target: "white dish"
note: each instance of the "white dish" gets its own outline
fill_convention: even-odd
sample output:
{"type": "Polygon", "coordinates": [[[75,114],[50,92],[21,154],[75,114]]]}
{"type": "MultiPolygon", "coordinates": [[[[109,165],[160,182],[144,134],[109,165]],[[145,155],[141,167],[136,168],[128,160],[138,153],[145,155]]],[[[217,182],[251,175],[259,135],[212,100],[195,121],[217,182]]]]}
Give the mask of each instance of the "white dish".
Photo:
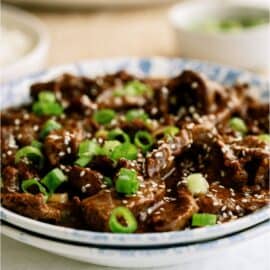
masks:
{"type": "Polygon", "coordinates": [[[91,246],[86,246],[74,245],[53,240],[35,235],[5,224],[2,225],[2,233],[11,238],[24,243],[55,254],[81,261],[105,266],[116,267],[131,267],[137,269],[143,267],[160,267],[178,264],[179,266],[189,262],[193,262],[206,257],[210,259],[214,256],[226,252],[226,248],[251,242],[255,238],[263,235],[265,241],[270,240],[270,229],[269,222],[266,222],[251,229],[231,236],[208,242],[183,246],[168,247],[164,248],[146,249],[117,249],[99,248],[91,246]]]}
{"type": "MultiPolygon", "coordinates": [[[[173,76],[179,73],[184,69],[193,69],[204,73],[209,77],[225,84],[231,84],[242,79],[254,86],[254,90],[262,99],[267,101],[269,98],[269,90],[268,83],[254,74],[228,67],[192,60],[159,58],[141,59],[131,58],[123,59],[114,59],[90,61],[56,67],[43,72],[31,75],[14,82],[3,85],[1,94],[2,102],[2,107],[12,106],[20,104],[25,101],[29,100],[29,87],[33,82],[49,80],[65,72],[68,72],[79,75],[94,76],[101,74],[114,72],[118,70],[123,69],[140,76],[173,76]]],[[[159,233],[133,234],[129,235],[106,233],[99,233],[95,232],[78,230],[56,226],[40,222],[21,216],[3,208],[0,209],[1,219],[22,228],[27,228],[33,232],[63,240],[74,241],[72,242],[109,246],[140,246],[144,247],[196,242],[216,238],[248,228],[265,220],[270,217],[270,209],[266,207],[254,213],[234,221],[224,224],[205,228],[175,232],[159,233]]]]}
{"type": "Polygon", "coordinates": [[[23,5],[39,6],[48,7],[46,6],[55,7],[71,8],[78,7],[80,8],[85,7],[120,7],[125,6],[123,7],[134,6],[148,6],[158,4],[162,4],[169,3],[174,1],[176,0],[120,0],[75,0],[77,1],[71,0],[6,0],[6,2],[23,5]]]}
{"type": "Polygon", "coordinates": [[[2,6],[2,27],[17,31],[27,39],[28,43],[28,47],[16,60],[11,62],[6,65],[2,65],[1,70],[1,81],[4,82],[14,79],[32,72],[35,72],[39,70],[44,67],[45,62],[48,51],[49,45],[49,40],[47,32],[45,26],[41,23],[39,19],[35,17],[30,14],[19,9],[8,6],[2,6]]]}
{"type": "Polygon", "coordinates": [[[269,66],[270,52],[270,38],[269,34],[270,28],[270,23],[252,28],[242,30],[238,32],[224,33],[220,32],[214,33],[209,33],[202,30],[197,31],[192,30],[193,26],[201,21],[209,21],[209,19],[218,19],[234,15],[238,16],[251,16],[263,14],[266,16],[269,14],[269,7],[267,3],[258,5],[253,1],[211,1],[213,0],[199,1],[195,0],[181,3],[173,6],[169,13],[169,19],[174,29],[177,42],[181,56],[190,57],[209,60],[252,69],[262,69],[266,70],[269,66]]]}

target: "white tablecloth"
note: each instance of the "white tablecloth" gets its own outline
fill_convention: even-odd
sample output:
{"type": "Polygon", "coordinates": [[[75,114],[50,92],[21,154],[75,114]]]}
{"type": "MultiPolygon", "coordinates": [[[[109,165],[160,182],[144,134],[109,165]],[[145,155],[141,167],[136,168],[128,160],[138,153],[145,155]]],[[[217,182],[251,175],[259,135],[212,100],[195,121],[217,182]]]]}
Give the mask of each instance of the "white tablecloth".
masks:
{"type": "MultiPolygon", "coordinates": [[[[161,269],[164,270],[179,270],[177,269],[186,270],[270,270],[270,235],[266,236],[261,236],[237,246],[234,246],[221,252],[216,256],[212,257],[192,263],[161,269]]],[[[75,261],[51,254],[15,241],[4,236],[2,236],[2,270],[84,270],[100,270],[105,268],[75,261]]]]}

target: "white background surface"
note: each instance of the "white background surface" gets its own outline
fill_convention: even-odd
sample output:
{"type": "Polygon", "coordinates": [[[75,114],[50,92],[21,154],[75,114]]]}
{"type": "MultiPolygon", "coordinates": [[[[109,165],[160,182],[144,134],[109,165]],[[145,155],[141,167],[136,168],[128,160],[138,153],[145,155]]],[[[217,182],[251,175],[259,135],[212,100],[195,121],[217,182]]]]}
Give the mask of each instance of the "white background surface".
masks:
{"type": "MultiPolygon", "coordinates": [[[[230,248],[218,253],[215,257],[210,257],[206,259],[195,262],[191,264],[183,264],[180,266],[176,266],[165,268],[161,268],[158,270],[179,270],[230,270],[270,270],[270,232],[253,240],[248,241],[237,246],[233,246],[230,248]]],[[[51,254],[15,241],[4,236],[2,236],[2,265],[1,270],[83,270],[90,270],[113,269],[117,268],[107,268],[100,266],[96,266],[71,260],[51,254]]]]}

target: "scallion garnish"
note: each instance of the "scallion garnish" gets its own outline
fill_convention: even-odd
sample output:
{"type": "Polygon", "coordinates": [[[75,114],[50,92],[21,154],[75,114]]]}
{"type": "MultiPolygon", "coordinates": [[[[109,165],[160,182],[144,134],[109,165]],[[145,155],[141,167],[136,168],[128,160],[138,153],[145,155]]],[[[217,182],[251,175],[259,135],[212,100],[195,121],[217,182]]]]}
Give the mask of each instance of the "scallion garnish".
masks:
{"type": "Polygon", "coordinates": [[[133,214],[127,207],[121,206],[112,210],[109,220],[109,229],[114,233],[131,233],[135,232],[138,226],[137,223],[136,219],[133,214]]]}
{"type": "Polygon", "coordinates": [[[43,139],[52,131],[54,130],[61,129],[62,127],[60,123],[59,125],[59,123],[52,119],[48,120],[47,120],[43,126],[40,134],[40,138],[43,139]]]}
{"type": "Polygon", "coordinates": [[[206,226],[215,225],[217,221],[217,216],[213,214],[201,213],[195,213],[197,214],[193,214],[192,219],[192,226],[201,227],[206,226]]]}
{"type": "Polygon", "coordinates": [[[130,122],[136,119],[143,120],[141,121],[145,121],[150,118],[149,117],[147,113],[140,109],[132,109],[127,112],[125,116],[127,121],[130,122]]]}
{"type": "Polygon", "coordinates": [[[105,141],[101,151],[101,154],[106,156],[110,157],[114,149],[121,144],[119,141],[115,140],[107,140],[109,141],[105,141]]]}
{"type": "Polygon", "coordinates": [[[33,140],[31,144],[31,146],[32,146],[39,149],[40,151],[42,149],[43,145],[42,143],[36,140],[33,140]]]}
{"type": "Polygon", "coordinates": [[[189,191],[194,195],[202,194],[206,194],[208,191],[209,185],[207,181],[203,176],[202,174],[198,173],[192,173],[194,174],[190,174],[186,179],[187,186],[189,191]]]}
{"type": "Polygon", "coordinates": [[[130,160],[135,160],[137,157],[138,152],[136,146],[130,143],[124,143],[114,148],[113,152],[112,150],[111,158],[116,161],[120,159],[120,158],[124,158],[130,160]]]}
{"type": "Polygon", "coordinates": [[[53,93],[49,91],[43,91],[39,93],[38,97],[39,101],[44,102],[52,103],[56,101],[56,99],[54,93],[53,93]]]}
{"type": "Polygon", "coordinates": [[[168,126],[164,128],[163,131],[163,132],[165,135],[174,136],[179,132],[179,128],[175,126],[168,126]]]}
{"type": "Polygon", "coordinates": [[[93,119],[98,123],[104,125],[108,124],[115,118],[116,114],[117,113],[113,110],[109,109],[103,109],[96,111],[93,116],[93,119]]]}
{"type": "Polygon", "coordinates": [[[248,129],[244,121],[243,120],[243,119],[236,117],[232,117],[234,118],[231,118],[229,122],[229,126],[235,131],[240,133],[244,135],[246,132],[247,134],[248,129]]]}
{"type": "Polygon", "coordinates": [[[15,157],[15,163],[18,163],[21,159],[26,158],[29,160],[30,160],[35,164],[37,164],[39,168],[42,168],[43,166],[44,161],[44,157],[40,150],[40,149],[37,148],[32,146],[25,146],[16,152],[15,157]]]}
{"type": "Polygon", "coordinates": [[[37,115],[42,116],[44,115],[49,116],[58,116],[62,114],[63,112],[63,107],[57,102],[53,93],[52,92],[44,91],[45,92],[41,92],[38,97],[38,101],[35,102],[32,107],[33,112],[37,115]]]}
{"type": "Polygon", "coordinates": [[[146,95],[151,96],[152,94],[152,89],[147,85],[137,80],[135,80],[127,83],[123,88],[117,89],[115,90],[113,94],[116,96],[138,96],[146,94],[146,95]]]}
{"type": "Polygon", "coordinates": [[[86,140],[82,142],[81,142],[79,146],[79,149],[78,154],[79,158],[75,161],[75,164],[81,166],[81,167],[85,167],[92,159],[95,155],[97,155],[101,153],[101,149],[100,145],[96,142],[94,141],[86,140]]]}
{"type": "Polygon", "coordinates": [[[49,190],[49,194],[53,194],[58,187],[64,182],[67,180],[67,176],[60,170],[61,169],[55,168],[46,175],[41,181],[41,183],[45,185],[48,189],[49,190]]]}
{"type": "Polygon", "coordinates": [[[119,193],[122,193],[128,195],[136,193],[139,187],[139,182],[138,180],[136,171],[130,169],[122,168],[121,168],[116,179],[115,184],[116,191],[119,193]]]}
{"type": "Polygon", "coordinates": [[[130,138],[129,135],[122,130],[118,128],[117,129],[111,130],[108,134],[108,139],[111,140],[116,140],[121,142],[122,143],[128,143],[130,142],[130,138]]]}
{"type": "Polygon", "coordinates": [[[23,192],[28,193],[32,193],[29,190],[29,188],[34,188],[38,190],[38,191],[44,195],[45,201],[48,199],[48,194],[45,187],[43,187],[41,183],[36,179],[30,179],[22,181],[21,186],[23,192]]]}
{"type": "Polygon", "coordinates": [[[135,134],[134,141],[135,145],[140,148],[143,152],[147,152],[152,146],[154,142],[154,140],[150,133],[146,131],[139,131],[135,134]]]}
{"type": "Polygon", "coordinates": [[[270,135],[268,134],[260,134],[259,136],[258,134],[258,139],[261,141],[266,142],[264,143],[270,144],[270,135]]]}

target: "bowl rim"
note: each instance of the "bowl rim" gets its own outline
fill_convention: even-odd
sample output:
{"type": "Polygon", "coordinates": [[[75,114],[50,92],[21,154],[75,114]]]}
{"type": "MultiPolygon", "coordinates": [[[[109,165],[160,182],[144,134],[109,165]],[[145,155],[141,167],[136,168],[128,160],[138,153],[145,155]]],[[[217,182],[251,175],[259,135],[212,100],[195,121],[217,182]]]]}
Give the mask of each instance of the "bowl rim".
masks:
{"type": "MultiPolygon", "coordinates": [[[[177,253],[183,249],[190,249],[190,247],[196,247],[191,251],[196,252],[195,248],[200,249],[213,249],[214,244],[216,248],[224,248],[223,244],[229,245],[238,243],[246,240],[250,240],[255,238],[265,233],[270,232],[269,219],[251,228],[244,230],[237,234],[234,234],[217,239],[210,240],[202,243],[194,243],[187,245],[173,246],[152,248],[150,247],[143,248],[136,248],[136,247],[127,249],[117,248],[104,247],[100,247],[85,245],[81,246],[76,244],[59,242],[60,241],[56,240],[34,234],[28,231],[6,223],[2,224],[4,230],[2,232],[5,236],[11,237],[12,231],[16,233],[16,237],[13,236],[13,239],[29,244],[26,238],[30,237],[35,240],[40,241],[44,241],[50,243],[56,243],[62,246],[65,250],[69,250],[72,252],[74,248],[91,250],[96,252],[109,253],[113,251],[119,252],[120,255],[129,256],[128,254],[136,252],[138,254],[142,253],[142,254],[146,253],[148,257],[149,256],[156,256],[155,251],[170,252],[172,251],[177,253]]],[[[38,243],[36,243],[36,244],[38,248],[38,243]]]]}
{"type": "MultiPolygon", "coordinates": [[[[49,224],[21,216],[2,207],[0,209],[1,218],[5,221],[23,228],[31,228],[32,231],[56,238],[75,242],[111,246],[127,246],[125,247],[162,245],[197,242],[206,240],[210,238],[216,238],[254,225],[261,222],[270,217],[270,207],[267,206],[251,214],[227,223],[198,229],[173,232],[134,234],[128,235],[96,232],[90,231],[73,229],[49,224]]],[[[7,93],[6,98],[12,98],[12,91],[19,87],[23,86],[28,89],[28,85],[38,80],[46,80],[64,72],[72,68],[72,72],[77,75],[87,75],[92,74],[94,70],[98,70],[102,72],[116,71],[120,69],[132,69],[144,76],[152,75],[151,70],[155,73],[155,68],[161,67],[162,72],[170,74],[173,72],[179,73],[184,69],[190,68],[198,71],[210,72],[215,71],[214,75],[222,80],[218,74],[220,73],[222,78],[226,78],[227,75],[233,76],[228,78],[233,81],[240,76],[247,76],[254,84],[263,88],[267,87],[268,92],[268,84],[264,85],[264,79],[244,70],[232,68],[227,66],[206,62],[188,59],[156,57],[150,58],[119,58],[96,60],[88,60],[73,64],[53,67],[39,73],[29,75],[7,84],[3,88],[4,94],[7,93]],[[52,71],[56,72],[56,74],[50,72],[52,71]]],[[[20,95],[16,92],[16,98],[20,95]]]]}

